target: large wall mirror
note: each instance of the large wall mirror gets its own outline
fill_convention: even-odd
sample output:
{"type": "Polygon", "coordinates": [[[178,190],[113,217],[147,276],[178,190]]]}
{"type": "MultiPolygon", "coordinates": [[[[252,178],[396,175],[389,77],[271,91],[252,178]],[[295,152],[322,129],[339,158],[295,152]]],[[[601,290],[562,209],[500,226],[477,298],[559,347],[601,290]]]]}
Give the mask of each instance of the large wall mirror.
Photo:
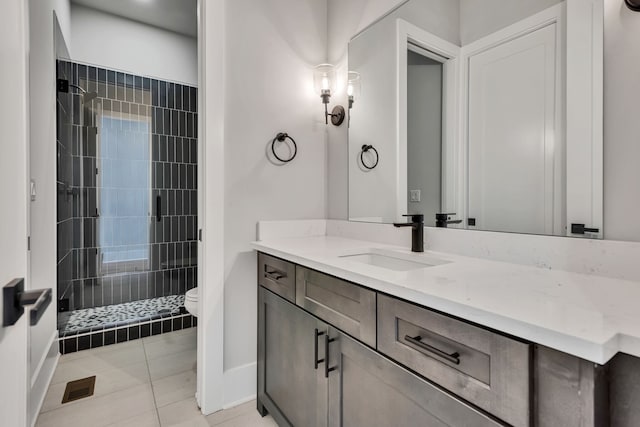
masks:
{"type": "Polygon", "coordinates": [[[403,214],[425,214],[425,225],[508,232],[601,238],[603,234],[602,100],[603,74],[603,0],[408,0],[351,39],[349,46],[349,72],[359,77],[360,90],[349,109],[349,218],[354,221],[399,222],[403,214]],[[447,214],[444,221],[436,222],[436,214],[447,214]]]}

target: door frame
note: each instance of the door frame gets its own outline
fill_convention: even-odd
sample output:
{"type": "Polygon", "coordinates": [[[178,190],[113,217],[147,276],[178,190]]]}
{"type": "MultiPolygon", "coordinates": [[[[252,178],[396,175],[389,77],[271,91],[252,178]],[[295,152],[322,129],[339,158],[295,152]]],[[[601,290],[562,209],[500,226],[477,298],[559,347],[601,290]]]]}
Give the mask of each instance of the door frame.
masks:
{"type": "Polygon", "coordinates": [[[435,54],[432,59],[436,60],[436,56],[446,59],[443,63],[442,122],[442,177],[441,208],[443,212],[458,212],[458,207],[459,153],[458,123],[459,119],[459,76],[461,49],[460,47],[402,19],[396,19],[396,61],[397,125],[396,129],[398,145],[397,149],[396,212],[397,219],[401,219],[403,214],[407,213],[408,203],[408,161],[407,157],[408,133],[407,125],[408,121],[408,77],[407,52],[411,43],[435,54]]]}
{"type": "Polygon", "coordinates": [[[196,399],[201,410],[206,415],[222,409],[225,403],[224,353],[224,172],[224,68],[225,0],[198,0],[198,166],[198,227],[200,235],[198,241],[198,289],[197,374],[197,388],[196,399]]]}

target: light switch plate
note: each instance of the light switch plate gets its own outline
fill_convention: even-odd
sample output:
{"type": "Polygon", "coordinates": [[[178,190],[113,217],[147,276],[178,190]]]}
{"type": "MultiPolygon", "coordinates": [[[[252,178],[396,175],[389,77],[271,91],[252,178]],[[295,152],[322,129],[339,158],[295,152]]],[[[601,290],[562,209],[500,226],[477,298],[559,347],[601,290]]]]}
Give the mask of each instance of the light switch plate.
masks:
{"type": "Polygon", "coordinates": [[[35,180],[32,179],[30,182],[30,197],[31,201],[35,201],[36,199],[36,184],[35,180]]]}
{"type": "Polygon", "coordinates": [[[420,202],[421,200],[421,190],[410,190],[410,202],[420,202]]]}

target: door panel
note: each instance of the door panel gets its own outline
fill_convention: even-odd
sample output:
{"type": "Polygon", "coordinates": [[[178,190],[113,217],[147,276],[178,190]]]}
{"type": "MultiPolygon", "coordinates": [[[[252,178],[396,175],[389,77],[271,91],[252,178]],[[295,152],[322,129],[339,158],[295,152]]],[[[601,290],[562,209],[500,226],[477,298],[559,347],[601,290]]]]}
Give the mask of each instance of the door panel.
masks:
{"type": "Polygon", "coordinates": [[[557,122],[557,77],[556,50],[557,24],[552,24],[473,55],[469,60],[469,113],[468,143],[469,157],[469,218],[476,218],[476,227],[483,230],[543,234],[563,234],[560,206],[562,187],[561,174],[556,170],[561,154],[560,126],[557,122]]]}
{"type": "Polygon", "coordinates": [[[326,426],[327,384],[322,363],[316,369],[314,365],[316,339],[319,360],[324,353],[324,340],[315,336],[315,330],[326,334],[327,325],[280,297],[259,286],[258,373],[258,398],[261,403],[281,426],[326,426]]]}
{"type": "MultiPolygon", "coordinates": [[[[7,83],[3,90],[4,102],[0,103],[0,127],[4,136],[0,145],[0,180],[2,199],[2,208],[0,214],[1,237],[0,242],[0,286],[4,286],[14,278],[25,278],[27,274],[27,202],[28,189],[27,162],[27,78],[28,74],[27,61],[27,2],[20,0],[8,0],[2,3],[3,10],[0,19],[0,79],[7,83]]],[[[2,425],[19,427],[27,425],[28,379],[28,311],[15,324],[7,327],[0,326],[0,380],[2,384],[0,391],[0,412],[2,425]]],[[[0,316],[4,314],[0,303],[0,316]]]]}

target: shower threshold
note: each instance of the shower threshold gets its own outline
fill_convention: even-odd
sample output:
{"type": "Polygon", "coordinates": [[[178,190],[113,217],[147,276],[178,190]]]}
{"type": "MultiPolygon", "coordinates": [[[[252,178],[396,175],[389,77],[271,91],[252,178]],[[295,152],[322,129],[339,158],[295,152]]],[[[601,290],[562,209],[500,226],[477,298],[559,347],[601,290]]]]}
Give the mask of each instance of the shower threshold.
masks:
{"type": "Polygon", "coordinates": [[[60,327],[59,333],[61,337],[93,331],[100,329],[107,329],[145,321],[184,314],[184,295],[172,295],[124,303],[78,310],[59,314],[63,323],[60,327]]]}

